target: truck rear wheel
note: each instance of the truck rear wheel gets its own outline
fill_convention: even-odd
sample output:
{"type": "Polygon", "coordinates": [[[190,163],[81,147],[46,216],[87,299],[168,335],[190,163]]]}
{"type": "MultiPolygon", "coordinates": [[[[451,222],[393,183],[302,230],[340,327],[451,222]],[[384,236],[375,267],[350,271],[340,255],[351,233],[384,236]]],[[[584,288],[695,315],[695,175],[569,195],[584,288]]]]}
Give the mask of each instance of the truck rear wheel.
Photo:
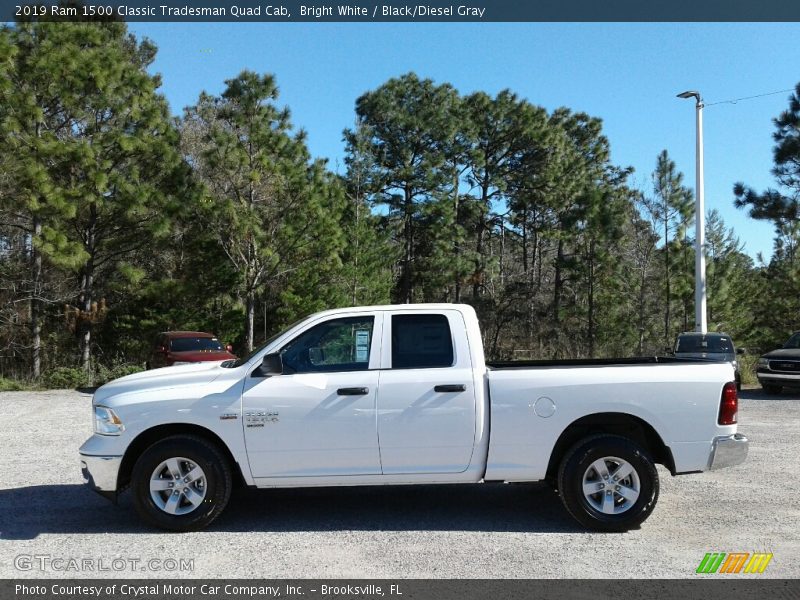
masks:
{"type": "Polygon", "coordinates": [[[626,531],[638,526],[648,518],[657,503],[659,482],[655,464],[643,448],[629,439],[614,435],[601,434],[582,439],[568,451],[561,464],[558,475],[558,489],[563,503],[569,513],[585,527],[601,531],[614,532],[626,531]]]}
{"type": "Polygon", "coordinates": [[[132,489],[135,508],[142,519],[154,527],[174,531],[188,531],[202,529],[218,517],[228,502],[232,486],[231,466],[216,446],[197,436],[181,435],[166,438],[149,447],[139,458],[135,464],[132,475],[132,489]]]}

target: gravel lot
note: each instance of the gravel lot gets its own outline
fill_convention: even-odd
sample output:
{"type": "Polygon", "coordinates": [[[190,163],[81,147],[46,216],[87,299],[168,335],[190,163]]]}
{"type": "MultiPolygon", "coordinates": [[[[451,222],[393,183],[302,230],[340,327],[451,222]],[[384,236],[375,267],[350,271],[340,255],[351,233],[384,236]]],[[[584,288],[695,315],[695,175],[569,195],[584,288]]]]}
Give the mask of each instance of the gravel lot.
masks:
{"type": "Polygon", "coordinates": [[[145,571],[130,560],[194,559],[194,570],[168,574],[172,577],[471,578],[537,577],[666,578],[690,577],[706,551],[771,551],[775,555],[763,577],[800,577],[800,393],[769,397],[754,389],[741,393],[740,425],[751,441],[749,462],[730,470],[673,478],[663,469],[659,506],[640,530],[621,534],[593,534],[577,530],[552,491],[543,485],[429,486],[347,489],[238,491],[220,519],[208,531],[186,534],[168,534],[146,529],[137,520],[127,494],[118,508],[82,486],[76,450],[91,432],[89,395],[73,391],[0,393],[0,577],[85,576],[164,577],[164,571],[145,571]],[[103,559],[107,568],[113,558],[124,558],[125,570],[118,572],[41,571],[35,558],[31,570],[18,570],[16,556],[44,555],[57,559],[103,559]]]}

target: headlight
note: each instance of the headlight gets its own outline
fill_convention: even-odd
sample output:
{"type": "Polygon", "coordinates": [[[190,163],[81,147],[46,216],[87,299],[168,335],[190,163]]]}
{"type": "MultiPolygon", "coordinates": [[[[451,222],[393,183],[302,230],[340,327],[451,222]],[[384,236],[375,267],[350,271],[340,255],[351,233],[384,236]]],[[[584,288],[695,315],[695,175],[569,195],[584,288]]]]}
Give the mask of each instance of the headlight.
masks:
{"type": "Polygon", "coordinates": [[[94,406],[94,431],[99,434],[104,435],[118,435],[124,430],[124,426],[119,418],[112,409],[101,406],[94,406]]]}
{"type": "Polygon", "coordinates": [[[759,358],[758,363],[758,367],[761,367],[768,368],[769,364],[769,360],[765,358],[759,358]]]}

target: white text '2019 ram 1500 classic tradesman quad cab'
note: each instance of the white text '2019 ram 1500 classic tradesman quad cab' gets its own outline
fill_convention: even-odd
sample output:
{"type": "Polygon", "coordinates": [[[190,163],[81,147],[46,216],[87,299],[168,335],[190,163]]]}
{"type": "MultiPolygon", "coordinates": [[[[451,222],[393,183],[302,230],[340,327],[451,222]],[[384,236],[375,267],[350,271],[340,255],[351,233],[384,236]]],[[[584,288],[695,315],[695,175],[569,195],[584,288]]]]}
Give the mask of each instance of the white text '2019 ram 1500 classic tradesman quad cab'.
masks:
{"type": "Polygon", "coordinates": [[[284,487],[551,481],[569,513],[586,527],[608,531],[626,530],[642,523],[654,509],[660,486],[655,463],[663,464],[674,476],[739,464],[747,457],[748,440],[737,432],[737,395],[732,365],[656,358],[604,360],[485,363],[477,315],[469,305],[423,304],[338,309],[314,314],[274,337],[244,359],[163,368],[124,377],[98,388],[93,397],[95,432],[80,449],[84,478],[93,489],[112,499],[129,486],[140,517],[159,528],[182,531],[205,527],[223,511],[235,482],[259,488],[284,487]]]}

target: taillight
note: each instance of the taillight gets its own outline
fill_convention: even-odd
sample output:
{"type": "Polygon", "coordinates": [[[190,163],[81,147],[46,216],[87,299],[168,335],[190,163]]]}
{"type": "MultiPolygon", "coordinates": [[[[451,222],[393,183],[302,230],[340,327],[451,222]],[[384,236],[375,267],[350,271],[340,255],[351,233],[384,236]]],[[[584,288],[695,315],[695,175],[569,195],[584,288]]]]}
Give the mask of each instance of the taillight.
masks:
{"type": "Polygon", "coordinates": [[[735,382],[728,382],[723,387],[720,404],[720,408],[718,422],[719,425],[732,425],[737,423],[738,401],[737,389],[735,382]]]}

